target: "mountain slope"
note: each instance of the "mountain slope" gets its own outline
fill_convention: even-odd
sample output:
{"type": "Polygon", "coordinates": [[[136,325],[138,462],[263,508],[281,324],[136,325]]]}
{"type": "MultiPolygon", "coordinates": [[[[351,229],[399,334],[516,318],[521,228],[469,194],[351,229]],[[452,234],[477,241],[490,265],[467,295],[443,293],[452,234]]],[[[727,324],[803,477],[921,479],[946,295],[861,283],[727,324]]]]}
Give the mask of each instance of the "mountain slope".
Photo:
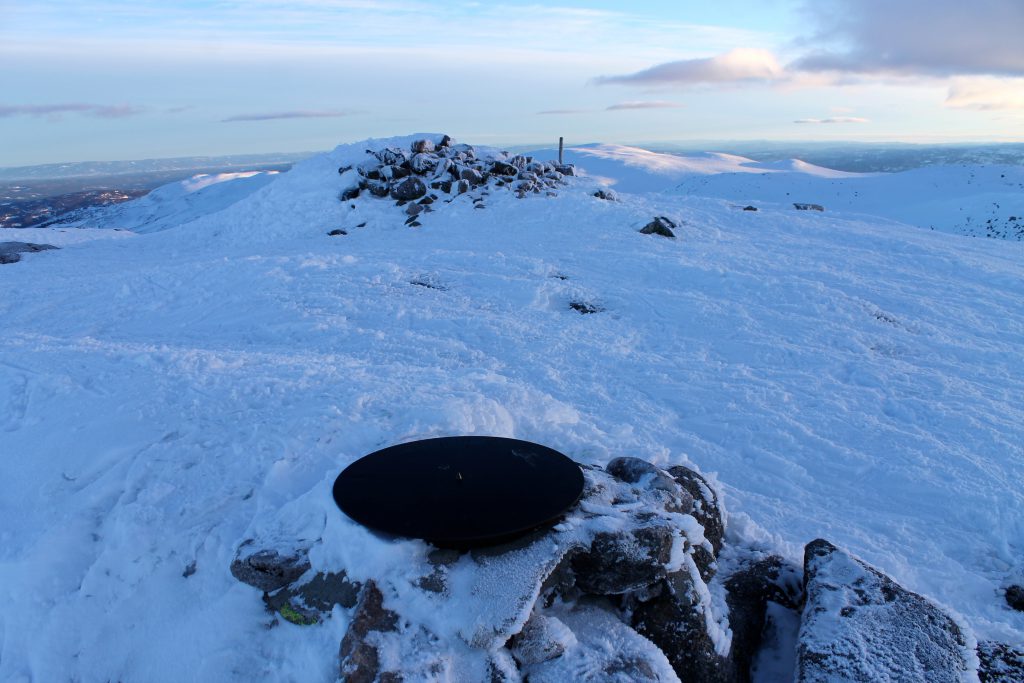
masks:
{"type": "Polygon", "coordinates": [[[443,203],[414,230],[394,202],[365,197],[342,203],[337,198],[347,181],[336,169],[400,139],[347,146],[295,166],[230,206],[159,233],[76,243],[1,268],[0,319],[0,468],[0,602],[0,678],[39,680],[333,680],[345,612],[315,627],[268,626],[258,592],[234,580],[227,570],[238,542],[269,518],[285,519],[297,534],[322,533],[329,551],[312,558],[317,567],[345,555],[373,575],[375,557],[421,562],[427,549],[418,541],[383,542],[340,515],[330,496],[330,482],[346,464],[379,447],[421,437],[473,433],[517,437],[550,445],[580,461],[601,464],[620,454],[695,465],[723,484],[733,542],[769,544],[797,559],[805,542],[823,536],[850,549],[904,584],[957,610],[980,635],[1024,644],[1024,615],[1007,610],[998,589],[1021,564],[1024,465],[1024,257],[1020,244],[961,238],[856,216],[797,212],[783,205],[742,213],[730,201],[675,194],[624,194],[618,203],[596,199],[592,180],[573,180],[554,197],[491,190],[477,210],[470,192],[443,203]],[[656,214],[681,224],[676,241],[636,232],[656,214]],[[585,316],[569,307],[575,300],[602,310],[585,316]]]}

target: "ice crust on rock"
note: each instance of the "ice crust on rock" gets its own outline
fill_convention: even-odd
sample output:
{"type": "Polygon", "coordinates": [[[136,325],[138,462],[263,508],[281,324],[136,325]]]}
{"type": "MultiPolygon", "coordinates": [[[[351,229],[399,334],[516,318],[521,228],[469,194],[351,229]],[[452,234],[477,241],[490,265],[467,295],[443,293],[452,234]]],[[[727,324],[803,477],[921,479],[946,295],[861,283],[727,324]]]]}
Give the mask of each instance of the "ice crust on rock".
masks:
{"type": "Polygon", "coordinates": [[[879,681],[934,683],[961,683],[978,665],[971,637],[947,614],[927,599],[903,588],[882,573],[826,541],[819,539],[806,546],[804,567],[806,598],[798,645],[798,683],[871,683],[879,681]]]}

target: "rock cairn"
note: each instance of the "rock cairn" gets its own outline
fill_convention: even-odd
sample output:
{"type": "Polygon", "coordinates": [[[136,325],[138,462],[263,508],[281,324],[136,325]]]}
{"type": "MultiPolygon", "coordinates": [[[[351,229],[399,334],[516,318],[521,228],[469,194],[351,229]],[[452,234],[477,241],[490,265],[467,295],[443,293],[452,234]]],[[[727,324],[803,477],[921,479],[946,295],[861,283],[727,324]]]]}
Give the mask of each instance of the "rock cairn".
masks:
{"type": "Polygon", "coordinates": [[[585,490],[580,501],[557,526],[505,545],[466,552],[436,548],[402,574],[352,580],[359,567],[312,568],[308,553],[319,540],[290,543],[250,538],[241,544],[230,570],[237,579],[263,592],[263,601],[275,618],[305,627],[324,621],[338,608],[349,611],[349,627],[337,650],[339,680],[362,683],[447,679],[502,682],[587,680],[740,683],[749,680],[760,651],[791,640],[777,635],[782,624],[798,624],[795,681],[960,681],[979,661],[982,682],[1024,681],[1024,654],[1004,643],[984,641],[974,650],[965,628],[934,603],[899,586],[888,576],[821,538],[808,544],[802,566],[763,551],[729,546],[719,496],[709,480],[687,467],[660,468],[643,460],[622,456],[601,468],[584,466],[585,490]]]}
{"type": "MultiPolygon", "coordinates": [[[[366,150],[370,158],[354,166],[342,166],[337,171],[349,182],[339,195],[340,201],[350,201],[364,195],[382,199],[389,199],[406,209],[408,225],[417,226],[423,214],[433,211],[432,205],[439,201],[450,202],[456,196],[478,190],[501,188],[513,193],[519,199],[538,194],[554,195],[566,176],[575,176],[574,165],[538,161],[529,156],[514,155],[507,152],[485,153],[467,144],[454,144],[451,138],[446,135],[436,141],[428,139],[414,141],[408,148],[391,147],[378,151],[366,150]]],[[[477,208],[484,208],[482,195],[474,199],[477,208]]]]}

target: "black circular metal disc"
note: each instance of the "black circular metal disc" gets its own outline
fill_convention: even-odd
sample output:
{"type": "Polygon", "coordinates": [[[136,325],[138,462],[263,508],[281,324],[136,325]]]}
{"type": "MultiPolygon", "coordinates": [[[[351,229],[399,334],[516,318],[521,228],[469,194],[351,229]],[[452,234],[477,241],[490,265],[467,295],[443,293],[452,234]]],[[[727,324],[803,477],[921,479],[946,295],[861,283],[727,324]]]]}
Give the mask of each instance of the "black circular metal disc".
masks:
{"type": "Polygon", "coordinates": [[[581,497],[584,481],[579,465],[561,453],[539,444],[501,437],[465,436],[429,439],[389,447],[359,459],[344,470],[333,484],[333,498],[341,510],[354,520],[374,530],[395,535],[423,539],[441,547],[470,548],[505,542],[556,522],[581,497]]]}

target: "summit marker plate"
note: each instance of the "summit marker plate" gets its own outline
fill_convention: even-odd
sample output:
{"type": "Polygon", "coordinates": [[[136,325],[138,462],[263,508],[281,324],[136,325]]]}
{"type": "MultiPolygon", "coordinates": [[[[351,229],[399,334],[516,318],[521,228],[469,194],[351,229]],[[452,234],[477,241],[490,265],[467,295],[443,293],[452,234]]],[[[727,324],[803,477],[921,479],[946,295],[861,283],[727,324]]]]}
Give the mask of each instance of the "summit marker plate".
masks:
{"type": "Polygon", "coordinates": [[[542,445],[509,438],[478,436],[466,436],[429,439],[397,445],[372,453],[351,464],[336,478],[332,494],[339,508],[352,519],[379,532],[422,539],[442,547],[466,548],[485,546],[508,541],[556,522],[582,495],[584,480],[580,466],[563,454],[542,445]]]}

